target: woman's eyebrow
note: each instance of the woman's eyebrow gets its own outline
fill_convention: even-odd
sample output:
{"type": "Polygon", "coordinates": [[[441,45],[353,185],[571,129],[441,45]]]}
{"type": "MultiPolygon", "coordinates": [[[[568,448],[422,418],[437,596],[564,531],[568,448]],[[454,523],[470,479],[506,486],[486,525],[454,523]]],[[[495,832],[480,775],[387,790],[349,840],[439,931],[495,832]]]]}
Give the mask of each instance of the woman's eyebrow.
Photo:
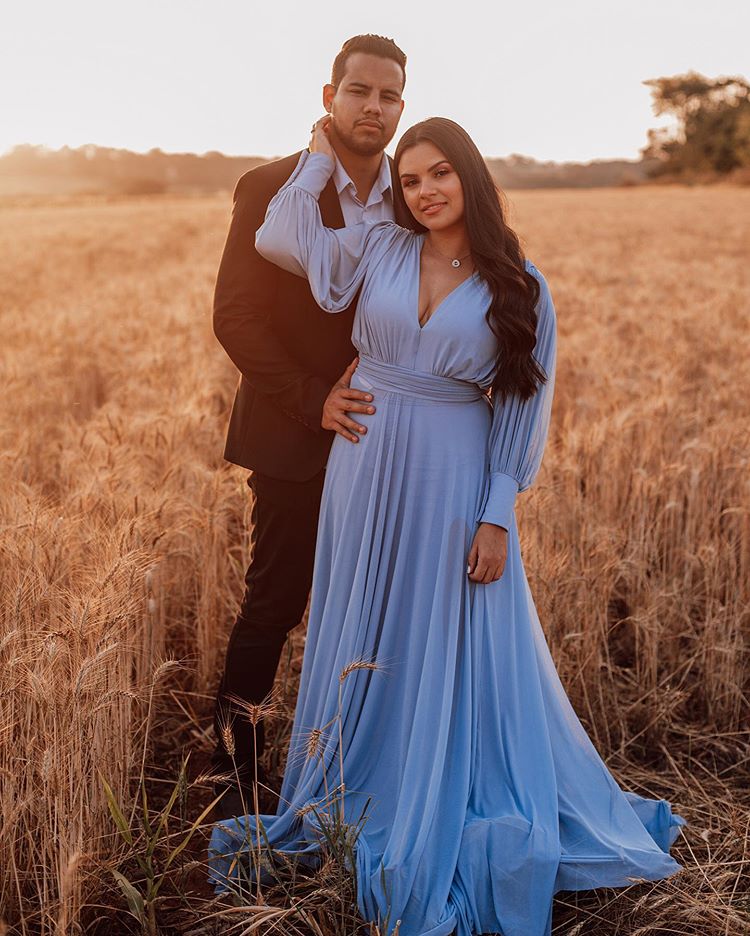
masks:
{"type": "MultiPolygon", "coordinates": [[[[427,172],[431,172],[439,166],[443,164],[451,165],[448,160],[440,160],[434,164],[427,169],[427,172]]],[[[400,178],[404,178],[411,177],[417,175],[414,173],[401,173],[400,178]]]]}

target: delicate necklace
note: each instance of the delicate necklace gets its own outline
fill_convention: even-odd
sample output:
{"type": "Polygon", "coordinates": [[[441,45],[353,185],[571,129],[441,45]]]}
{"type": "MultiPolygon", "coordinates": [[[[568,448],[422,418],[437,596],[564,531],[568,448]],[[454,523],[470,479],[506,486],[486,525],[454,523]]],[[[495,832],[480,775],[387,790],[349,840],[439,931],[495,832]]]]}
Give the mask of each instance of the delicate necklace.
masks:
{"type": "Polygon", "coordinates": [[[471,251],[464,256],[457,258],[452,258],[442,253],[433,246],[430,240],[428,244],[434,253],[446,260],[450,260],[452,267],[457,268],[461,266],[462,261],[468,259],[471,255],[471,251]]]}

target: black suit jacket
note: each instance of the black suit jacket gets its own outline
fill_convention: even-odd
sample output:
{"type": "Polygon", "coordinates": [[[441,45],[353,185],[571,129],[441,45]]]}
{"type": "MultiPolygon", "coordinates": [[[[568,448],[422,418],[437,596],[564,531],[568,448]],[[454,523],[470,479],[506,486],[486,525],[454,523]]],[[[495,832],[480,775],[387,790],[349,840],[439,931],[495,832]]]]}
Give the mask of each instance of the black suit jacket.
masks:
{"type": "MultiPolygon", "coordinates": [[[[255,249],[255,233],[263,222],[269,201],[296,168],[300,152],[246,172],[236,185],[230,226],[216,281],[213,314],[214,332],[241,374],[230,418],[224,456],[230,462],[283,480],[306,481],[321,470],[327,460],[334,433],[320,427],[323,405],[331,388],[357,353],[351,341],[355,302],[344,312],[333,314],[323,311],[315,301],[305,279],[282,270],[259,255],[255,249]]],[[[323,223],[332,229],[345,226],[335,185],[331,179],[318,199],[323,223]]]]}

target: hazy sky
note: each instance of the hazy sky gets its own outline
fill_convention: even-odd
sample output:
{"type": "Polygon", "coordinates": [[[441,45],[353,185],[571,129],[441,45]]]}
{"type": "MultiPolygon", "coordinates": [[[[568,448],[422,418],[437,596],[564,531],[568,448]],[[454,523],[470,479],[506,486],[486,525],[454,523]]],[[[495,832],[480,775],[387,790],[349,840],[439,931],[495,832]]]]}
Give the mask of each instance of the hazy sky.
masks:
{"type": "Polygon", "coordinates": [[[708,75],[750,73],[750,3],[745,0],[628,0],[532,0],[504,3],[500,0],[407,0],[296,2],[233,0],[131,0],[116,3],[105,0],[5,3],[0,34],[0,153],[21,142],[77,146],[88,142],[133,149],[279,155],[306,146],[309,126],[322,113],[321,88],[330,75],[330,65],[343,40],[359,32],[375,32],[393,37],[408,55],[406,105],[399,130],[433,114],[451,117],[466,127],[486,156],[520,153],[542,159],[569,160],[637,156],[648,127],[663,123],[653,116],[644,79],[695,70],[708,75]]]}

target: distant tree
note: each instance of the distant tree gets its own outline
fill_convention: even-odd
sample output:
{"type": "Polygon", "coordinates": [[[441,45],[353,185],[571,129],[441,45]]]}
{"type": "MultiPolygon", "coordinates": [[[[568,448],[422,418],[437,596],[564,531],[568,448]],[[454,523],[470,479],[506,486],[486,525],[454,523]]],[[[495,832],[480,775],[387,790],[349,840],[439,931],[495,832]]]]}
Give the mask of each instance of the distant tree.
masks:
{"type": "Polygon", "coordinates": [[[649,130],[647,146],[641,150],[644,157],[657,159],[653,174],[701,172],[725,174],[737,169],[750,166],[750,84],[739,76],[710,79],[696,72],[647,80],[643,83],[651,88],[654,113],[658,116],[666,114],[677,119],[676,131],[667,129],[649,130]]]}

